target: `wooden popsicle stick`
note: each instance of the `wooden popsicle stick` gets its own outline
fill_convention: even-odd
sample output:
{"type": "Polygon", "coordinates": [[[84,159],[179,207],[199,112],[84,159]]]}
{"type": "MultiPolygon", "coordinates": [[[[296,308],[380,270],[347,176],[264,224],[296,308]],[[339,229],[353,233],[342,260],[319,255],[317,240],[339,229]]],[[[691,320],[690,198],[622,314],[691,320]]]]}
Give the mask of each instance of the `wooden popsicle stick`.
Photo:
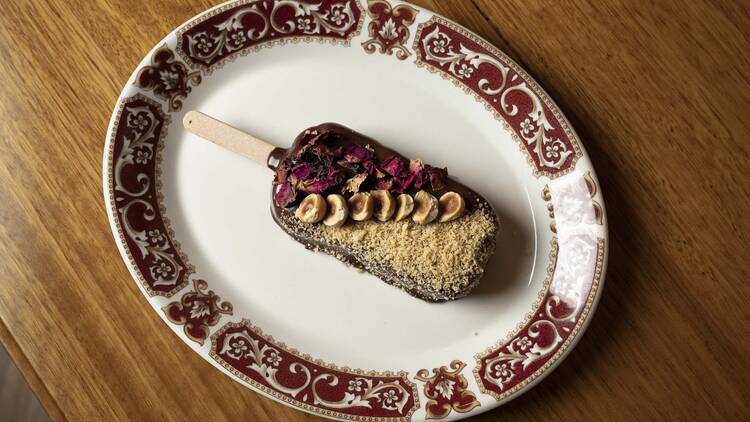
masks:
{"type": "Polygon", "coordinates": [[[198,111],[188,111],[183,118],[183,126],[190,132],[213,143],[252,160],[264,166],[268,164],[269,155],[276,147],[262,140],[198,111]]]}

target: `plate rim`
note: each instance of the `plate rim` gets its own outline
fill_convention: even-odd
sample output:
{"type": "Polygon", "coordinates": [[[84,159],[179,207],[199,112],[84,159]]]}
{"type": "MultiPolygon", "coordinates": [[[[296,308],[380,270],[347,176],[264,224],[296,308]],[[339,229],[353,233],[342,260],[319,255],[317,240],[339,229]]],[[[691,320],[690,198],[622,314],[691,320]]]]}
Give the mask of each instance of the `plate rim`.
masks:
{"type": "MultiPolygon", "coordinates": [[[[215,6],[192,17],[166,35],[144,56],[128,79],[117,99],[116,106],[108,125],[103,154],[103,191],[107,214],[117,247],[132,277],[147,300],[169,327],[178,334],[180,327],[175,327],[163,313],[150,302],[150,293],[139,280],[141,276],[138,269],[131,260],[130,252],[126,248],[127,243],[121,240],[121,231],[115,215],[111,184],[111,161],[116,133],[112,132],[117,125],[122,110],[130,92],[134,91],[132,86],[139,73],[152,56],[173,37],[201,18],[225,8],[233,8],[263,0],[231,0],[215,6]]],[[[576,332],[567,337],[565,344],[560,347],[548,365],[527,383],[514,392],[496,400],[493,406],[486,406],[467,414],[463,413],[452,414],[448,419],[461,418],[480,413],[502,405],[526,392],[552,372],[570,353],[579,341],[590,323],[602,293],[608,263],[609,239],[604,202],[600,195],[599,203],[603,217],[602,232],[598,235],[602,242],[602,257],[599,269],[600,274],[587,300],[587,310],[580,322],[576,324],[576,332]]],[[[572,134],[572,143],[581,153],[575,160],[586,162],[590,168],[588,172],[595,183],[598,183],[591,160],[573,127],[555,102],[541,85],[537,82],[518,64],[499,49],[472,31],[430,10],[400,0],[389,0],[391,4],[406,4],[418,11],[431,16],[429,20],[419,24],[419,31],[432,20],[441,20],[464,32],[464,33],[489,46],[498,54],[521,70],[524,80],[529,80],[535,83],[535,89],[541,91],[543,99],[549,102],[560,123],[564,123],[572,134]]],[[[316,408],[309,409],[296,406],[234,376],[225,368],[190,344],[185,342],[206,360],[236,381],[257,392],[276,401],[309,413],[331,418],[340,417],[356,420],[381,420],[377,417],[355,418],[322,412],[316,408]]],[[[363,24],[368,20],[364,12],[368,7],[361,5],[366,0],[350,0],[360,5],[362,16],[358,24],[359,28],[343,43],[348,43],[351,38],[358,36],[363,24]]],[[[419,389],[414,386],[415,408],[399,420],[409,420],[418,408],[421,397],[419,389]]],[[[183,290],[189,284],[187,275],[183,284],[175,293],[183,290]]],[[[228,60],[223,59],[221,66],[234,60],[234,56],[228,60]]],[[[418,38],[417,32],[414,37],[415,51],[418,38]]],[[[256,48],[269,47],[273,45],[262,45],[256,48]]],[[[251,48],[245,48],[244,53],[250,52],[251,48]]],[[[571,171],[576,167],[575,163],[570,166],[571,171]]],[[[159,136],[166,136],[166,129],[159,136]]],[[[224,327],[216,327],[215,333],[224,327]]],[[[383,2],[383,0],[370,0],[374,2],[383,2]]],[[[511,337],[518,331],[514,329],[511,337]]],[[[144,95],[144,98],[155,99],[144,95]]],[[[488,349],[497,346],[492,344],[488,349]]],[[[196,69],[189,66],[190,71],[196,69]]],[[[168,124],[165,119],[165,129],[168,124]]],[[[515,135],[513,130],[508,131],[515,135]]],[[[169,115],[165,114],[168,121],[169,115]]]]}

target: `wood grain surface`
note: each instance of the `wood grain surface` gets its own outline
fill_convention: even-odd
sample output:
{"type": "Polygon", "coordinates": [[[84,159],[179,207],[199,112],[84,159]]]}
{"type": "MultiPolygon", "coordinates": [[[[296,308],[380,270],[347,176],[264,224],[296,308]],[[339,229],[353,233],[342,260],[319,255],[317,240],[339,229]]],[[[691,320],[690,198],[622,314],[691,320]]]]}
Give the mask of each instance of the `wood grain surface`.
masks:
{"type": "MultiPolygon", "coordinates": [[[[423,0],[415,2],[471,28],[520,62],[554,97],[580,134],[598,172],[607,205],[612,247],[603,297],[590,328],[567,360],[535,389],[476,420],[750,420],[750,225],[744,213],[750,211],[750,3],[737,1],[649,1],[423,0]]],[[[208,0],[153,1],[95,0],[85,1],[3,1],[0,28],[0,337],[50,414],[55,420],[319,420],[261,397],[218,372],[176,338],[144,300],[119,257],[107,220],[101,193],[101,157],[107,123],[122,85],[147,51],[176,26],[212,5],[208,0]]]]}

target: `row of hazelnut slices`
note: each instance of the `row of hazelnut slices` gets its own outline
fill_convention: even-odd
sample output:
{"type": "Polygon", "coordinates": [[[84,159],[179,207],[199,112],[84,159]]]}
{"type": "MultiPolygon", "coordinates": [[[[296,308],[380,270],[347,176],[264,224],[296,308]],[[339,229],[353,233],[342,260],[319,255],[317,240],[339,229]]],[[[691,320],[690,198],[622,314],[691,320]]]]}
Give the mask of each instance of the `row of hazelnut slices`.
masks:
{"type": "Polygon", "coordinates": [[[311,194],[304,198],[295,212],[296,218],[305,223],[317,223],[322,221],[325,226],[340,227],[350,218],[355,221],[364,221],[374,217],[378,220],[384,222],[389,220],[393,217],[395,221],[402,221],[411,215],[414,222],[424,225],[434,221],[447,222],[458,218],[465,212],[465,202],[462,196],[455,192],[448,192],[442,195],[439,200],[428,192],[421,190],[413,197],[408,194],[400,194],[396,199],[386,190],[377,190],[370,192],[363,192],[357,193],[347,200],[340,194],[331,194],[325,198],[319,194],[311,194]]]}

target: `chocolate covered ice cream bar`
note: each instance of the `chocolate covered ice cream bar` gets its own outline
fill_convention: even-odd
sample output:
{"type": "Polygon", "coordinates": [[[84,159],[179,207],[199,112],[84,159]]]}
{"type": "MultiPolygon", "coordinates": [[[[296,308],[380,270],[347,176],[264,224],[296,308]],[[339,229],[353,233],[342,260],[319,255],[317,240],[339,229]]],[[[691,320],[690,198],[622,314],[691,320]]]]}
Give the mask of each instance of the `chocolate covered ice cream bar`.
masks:
{"type": "Polygon", "coordinates": [[[495,239],[499,226],[497,218],[490,204],[476,192],[448,177],[447,170],[434,167],[419,160],[411,160],[365,136],[338,124],[327,123],[304,130],[289,149],[276,149],[270,154],[269,165],[276,173],[272,189],[271,210],[273,218],[282,229],[309,249],[329,254],[348,264],[370,273],[418,298],[433,302],[452,300],[467,295],[478,283],[495,248],[495,239]]]}
{"type": "Polygon", "coordinates": [[[338,124],[326,123],[304,130],[289,148],[278,148],[199,112],[192,111],[185,114],[183,123],[189,131],[257,162],[268,165],[275,173],[271,194],[271,211],[273,219],[286,233],[309,249],[332,255],[345,263],[375,275],[387,283],[425,301],[438,302],[464,297],[478,284],[495,249],[495,241],[500,222],[488,201],[471,189],[448,176],[447,169],[434,167],[417,159],[409,159],[374,140],[338,124]]]}

